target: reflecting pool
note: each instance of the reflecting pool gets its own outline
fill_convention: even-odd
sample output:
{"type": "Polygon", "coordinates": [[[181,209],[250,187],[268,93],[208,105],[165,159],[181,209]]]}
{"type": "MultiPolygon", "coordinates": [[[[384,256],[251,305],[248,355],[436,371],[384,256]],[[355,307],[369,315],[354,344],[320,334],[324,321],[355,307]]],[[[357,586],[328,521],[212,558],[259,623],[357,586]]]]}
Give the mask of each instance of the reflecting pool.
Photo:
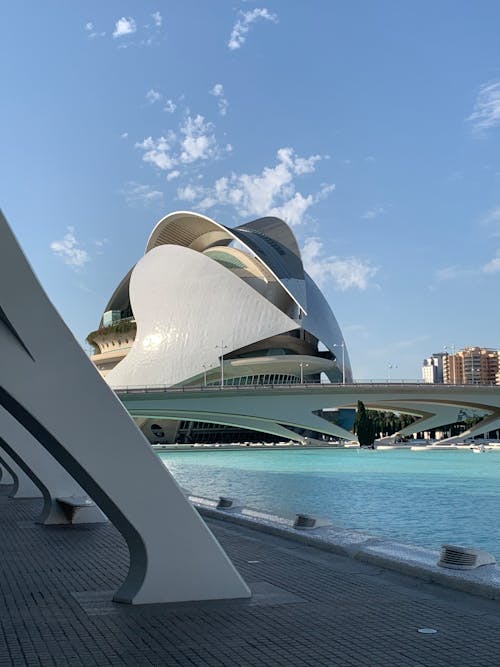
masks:
{"type": "Polygon", "coordinates": [[[241,451],[207,450],[183,452],[160,452],[160,457],[182,487],[193,493],[215,498],[219,495],[235,496],[248,506],[286,516],[301,512],[329,518],[340,527],[359,529],[382,536],[410,542],[436,549],[446,542],[486,549],[500,558],[500,450],[477,455],[468,450],[432,451],[333,449],[290,450],[242,449],[241,451]]]}

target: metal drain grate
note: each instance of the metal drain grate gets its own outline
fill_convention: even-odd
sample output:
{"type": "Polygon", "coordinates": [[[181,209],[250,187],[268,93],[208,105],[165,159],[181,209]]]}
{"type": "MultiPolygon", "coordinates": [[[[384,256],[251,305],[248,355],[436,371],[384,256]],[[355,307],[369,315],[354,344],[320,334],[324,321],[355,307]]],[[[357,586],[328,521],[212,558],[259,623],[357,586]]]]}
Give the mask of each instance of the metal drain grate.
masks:
{"type": "Polygon", "coordinates": [[[454,569],[474,569],[484,565],[496,563],[495,557],[483,550],[469,548],[460,546],[446,544],[441,547],[440,559],[438,562],[438,566],[454,569]]]}

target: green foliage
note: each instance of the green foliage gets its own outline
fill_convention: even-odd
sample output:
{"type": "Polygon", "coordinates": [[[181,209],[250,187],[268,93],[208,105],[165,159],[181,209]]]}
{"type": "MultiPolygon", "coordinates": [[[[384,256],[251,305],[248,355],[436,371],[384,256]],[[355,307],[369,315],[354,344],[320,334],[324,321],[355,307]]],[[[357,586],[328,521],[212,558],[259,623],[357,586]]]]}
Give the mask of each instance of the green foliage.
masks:
{"type": "Polygon", "coordinates": [[[480,417],[475,416],[477,417],[470,417],[464,420],[464,422],[466,430],[470,429],[471,428],[478,423],[484,418],[480,417]]]}
{"type": "Polygon", "coordinates": [[[418,418],[412,415],[395,413],[386,411],[367,410],[366,412],[373,425],[376,437],[382,437],[394,434],[414,422],[418,418]]]}
{"type": "MultiPolygon", "coordinates": [[[[361,446],[371,446],[376,438],[380,437],[389,436],[399,432],[404,428],[416,421],[418,417],[407,414],[395,413],[387,411],[367,410],[362,402],[359,401],[354,429],[361,446]]],[[[464,416],[457,424],[442,425],[439,430],[449,431],[452,436],[459,435],[463,430],[468,429],[481,420],[481,417],[468,417],[464,416]]],[[[434,437],[435,430],[431,430],[431,436],[434,437]]]]}
{"type": "Polygon", "coordinates": [[[357,406],[356,423],[355,421],[356,431],[360,445],[370,447],[373,445],[375,438],[375,429],[373,421],[369,417],[362,401],[358,401],[357,406]]]}
{"type": "Polygon", "coordinates": [[[391,435],[401,430],[415,421],[418,418],[412,415],[395,413],[386,411],[367,410],[362,402],[358,400],[358,405],[354,431],[357,435],[361,446],[372,446],[376,438],[391,435]]]}
{"type": "Polygon", "coordinates": [[[95,352],[99,351],[98,345],[94,342],[97,336],[102,337],[107,335],[112,336],[119,334],[131,332],[135,332],[137,327],[134,319],[127,319],[121,320],[106,327],[102,327],[88,334],[86,341],[94,347],[95,352]]]}

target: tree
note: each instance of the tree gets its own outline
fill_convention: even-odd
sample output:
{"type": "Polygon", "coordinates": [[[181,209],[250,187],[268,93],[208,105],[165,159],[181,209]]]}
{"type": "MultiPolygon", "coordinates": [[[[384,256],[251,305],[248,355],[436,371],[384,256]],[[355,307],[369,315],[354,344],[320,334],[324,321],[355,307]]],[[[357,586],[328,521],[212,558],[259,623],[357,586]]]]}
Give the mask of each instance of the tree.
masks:
{"type": "Polygon", "coordinates": [[[370,447],[373,445],[375,438],[375,431],[373,422],[368,415],[363,402],[359,400],[357,404],[356,425],[356,431],[360,445],[370,447]]]}

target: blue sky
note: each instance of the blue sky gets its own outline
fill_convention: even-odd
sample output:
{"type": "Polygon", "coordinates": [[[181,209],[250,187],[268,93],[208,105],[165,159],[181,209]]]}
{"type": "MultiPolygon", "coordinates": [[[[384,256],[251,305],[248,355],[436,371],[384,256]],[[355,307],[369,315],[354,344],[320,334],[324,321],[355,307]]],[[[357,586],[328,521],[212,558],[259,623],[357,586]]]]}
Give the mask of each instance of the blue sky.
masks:
{"type": "Polygon", "coordinates": [[[498,292],[500,277],[500,5],[496,0],[431,2],[298,0],[143,2],[22,1],[2,4],[0,140],[0,203],[45,289],[79,340],[95,327],[115,285],[142,254],[151,229],[164,214],[179,209],[198,210],[230,226],[272,212],[292,223],[309,269],[323,289],[344,332],[356,378],[387,378],[389,363],[392,377],[419,378],[422,359],[446,345],[500,347],[498,292]]]}

